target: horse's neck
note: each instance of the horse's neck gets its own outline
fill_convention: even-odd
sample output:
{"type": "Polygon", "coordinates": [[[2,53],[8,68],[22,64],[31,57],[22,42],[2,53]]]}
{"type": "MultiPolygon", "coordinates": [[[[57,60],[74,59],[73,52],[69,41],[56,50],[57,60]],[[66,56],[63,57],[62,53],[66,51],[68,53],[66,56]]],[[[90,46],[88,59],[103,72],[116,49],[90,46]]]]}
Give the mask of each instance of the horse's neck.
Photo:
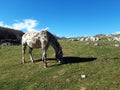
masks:
{"type": "Polygon", "coordinates": [[[54,49],[56,53],[61,50],[61,47],[57,40],[58,39],[51,39],[51,44],[54,49]]]}
{"type": "Polygon", "coordinates": [[[48,40],[48,43],[52,44],[51,45],[54,49],[56,53],[57,53],[62,50],[60,45],[55,36],[50,33],[51,32],[45,31],[40,32],[42,33],[44,37],[45,34],[48,40]]]}

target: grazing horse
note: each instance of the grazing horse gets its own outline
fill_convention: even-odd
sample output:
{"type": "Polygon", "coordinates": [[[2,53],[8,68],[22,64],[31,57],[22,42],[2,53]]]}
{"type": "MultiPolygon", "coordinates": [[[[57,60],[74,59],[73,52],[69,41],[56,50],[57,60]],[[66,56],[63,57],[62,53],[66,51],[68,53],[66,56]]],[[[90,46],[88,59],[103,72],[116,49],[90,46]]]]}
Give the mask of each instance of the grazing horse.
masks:
{"type": "Polygon", "coordinates": [[[48,67],[47,66],[46,56],[46,52],[50,44],[54,49],[55,51],[55,55],[56,59],[60,62],[61,65],[63,62],[62,57],[63,59],[63,54],[62,49],[55,36],[50,33],[50,32],[46,30],[43,30],[39,32],[29,32],[25,33],[22,37],[22,62],[25,63],[25,56],[26,46],[30,47],[29,48],[29,51],[31,62],[33,62],[33,58],[32,53],[33,48],[42,48],[43,51],[42,58],[44,64],[44,68],[48,67]]]}

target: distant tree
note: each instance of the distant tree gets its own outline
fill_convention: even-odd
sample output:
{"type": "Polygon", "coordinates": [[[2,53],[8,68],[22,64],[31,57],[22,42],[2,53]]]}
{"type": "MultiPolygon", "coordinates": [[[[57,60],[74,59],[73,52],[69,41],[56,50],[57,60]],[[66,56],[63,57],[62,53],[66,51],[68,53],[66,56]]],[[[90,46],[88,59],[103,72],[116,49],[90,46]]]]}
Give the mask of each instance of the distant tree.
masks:
{"type": "Polygon", "coordinates": [[[22,35],[24,34],[22,31],[8,28],[4,27],[1,27],[0,25],[0,42],[7,40],[8,42],[8,40],[11,41],[15,41],[15,40],[19,42],[21,42],[22,35]]]}

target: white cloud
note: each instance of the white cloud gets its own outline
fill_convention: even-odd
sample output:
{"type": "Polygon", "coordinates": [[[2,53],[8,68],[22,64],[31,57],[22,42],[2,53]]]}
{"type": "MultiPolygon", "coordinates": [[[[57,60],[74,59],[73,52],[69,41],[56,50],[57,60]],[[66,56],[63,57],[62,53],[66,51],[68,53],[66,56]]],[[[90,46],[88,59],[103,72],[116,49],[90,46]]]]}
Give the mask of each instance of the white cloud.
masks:
{"type": "Polygon", "coordinates": [[[20,22],[18,21],[12,25],[13,29],[18,29],[19,30],[26,29],[28,31],[36,31],[35,27],[39,24],[38,23],[37,20],[30,19],[26,19],[24,20],[22,21],[24,22],[20,22]]]}
{"type": "MultiPolygon", "coordinates": [[[[13,29],[20,30],[33,31],[39,31],[37,30],[36,30],[37,24],[38,26],[38,21],[33,19],[25,19],[21,21],[16,20],[14,21],[16,22],[11,25],[4,24],[4,22],[2,21],[0,21],[0,26],[5,27],[12,28],[13,29]]],[[[50,28],[48,27],[44,28],[40,29],[42,30],[47,30],[50,28]]]]}

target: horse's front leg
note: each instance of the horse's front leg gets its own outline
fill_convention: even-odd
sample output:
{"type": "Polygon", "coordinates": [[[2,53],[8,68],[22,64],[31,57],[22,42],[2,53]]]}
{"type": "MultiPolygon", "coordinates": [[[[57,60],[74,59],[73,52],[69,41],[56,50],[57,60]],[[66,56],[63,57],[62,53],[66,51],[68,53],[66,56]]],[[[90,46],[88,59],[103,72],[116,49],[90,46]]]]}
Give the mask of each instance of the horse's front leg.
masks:
{"type": "Polygon", "coordinates": [[[30,59],[32,63],[34,62],[33,59],[32,52],[33,48],[29,48],[30,59]]]}
{"type": "Polygon", "coordinates": [[[46,57],[46,50],[43,50],[43,52],[42,59],[44,64],[44,68],[47,68],[47,64],[46,57]]]}

